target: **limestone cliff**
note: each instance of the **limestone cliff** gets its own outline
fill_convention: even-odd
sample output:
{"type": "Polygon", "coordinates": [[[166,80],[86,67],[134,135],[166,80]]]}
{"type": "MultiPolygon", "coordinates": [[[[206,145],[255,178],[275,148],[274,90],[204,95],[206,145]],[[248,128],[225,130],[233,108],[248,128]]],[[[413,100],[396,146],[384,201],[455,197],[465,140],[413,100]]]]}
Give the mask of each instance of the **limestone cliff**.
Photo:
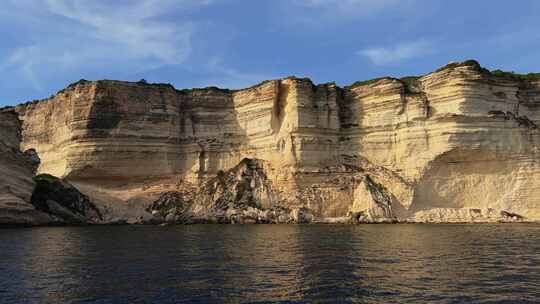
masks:
{"type": "Polygon", "coordinates": [[[44,225],[57,225],[75,223],[79,224],[91,222],[92,223],[100,221],[101,217],[95,207],[89,212],[84,212],[93,206],[88,200],[81,200],[85,196],[67,182],[53,177],[44,179],[45,175],[35,176],[35,172],[40,162],[35,150],[31,149],[21,152],[19,148],[21,141],[21,123],[12,108],[0,109],[0,226],[7,225],[21,225],[25,226],[44,225]],[[98,216],[94,216],[93,212],[97,212],[98,216]]]}
{"type": "Polygon", "coordinates": [[[309,79],[291,78],[267,81],[253,87],[235,91],[213,88],[177,90],[170,85],[111,81],[78,81],[47,100],[19,105],[15,109],[22,124],[21,150],[35,149],[41,160],[38,171],[64,178],[93,200],[103,212],[106,220],[146,221],[157,216],[177,221],[204,216],[215,216],[236,222],[235,213],[255,209],[248,218],[265,223],[269,211],[286,221],[285,216],[307,218],[317,221],[333,221],[328,218],[358,221],[427,221],[442,222],[463,221],[540,220],[540,166],[539,161],[540,77],[522,77],[489,72],[472,60],[461,63],[453,63],[427,75],[402,79],[382,78],[341,88],[332,83],[315,86],[309,79]]]}
{"type": "Polygon", "coordinates": [[[32,178],[37,165],[39,162],[31,152],[23,153],[19,151],[20,139],[20,123],[15,112],[4,110],[0,110],[0,224],[18,225],[49,224],[52,220],[48,215],[37,210],[30,202],[30,200],[35,184],[32,178]]]}

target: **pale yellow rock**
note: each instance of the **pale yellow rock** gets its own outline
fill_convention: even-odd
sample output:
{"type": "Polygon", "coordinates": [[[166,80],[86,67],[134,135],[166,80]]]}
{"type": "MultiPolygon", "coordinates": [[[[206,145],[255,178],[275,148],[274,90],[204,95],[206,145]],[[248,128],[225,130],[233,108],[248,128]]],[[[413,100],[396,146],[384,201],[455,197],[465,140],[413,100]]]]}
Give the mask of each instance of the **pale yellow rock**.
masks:
{"type": "Polygon", "coordinates": [[[267,81],[250,88],[234,91],[212,88],[177,91],[172,86],[114,81],[81,81],[70,86],[49,100],[17,106],[17,111],[22,122],[22,151],[34,147],[42,161],[39,171],[66,178],[88,195],[101,201],[111,209],[131,210],[130,217],[142,216],[141,211],[162,192],[200,188],[207,180],[238,165],[245,158],[264,160],[266,174],[273,186],[272,195],[265,192],[257,194],[269,206],[268,197],[287,208],[308,207],[318,217],[341,218],[349,212],[367,211],[374,218],[396,218],[400,220],[438,222],[499,220],[503,211],[522,216],[527,220],[540,220],[540,133],[536,125],[540,123],[540,81],[497,77],[488,73],[472,62],[452,64],[417,79],[402,80],[387,78],[340,88],[333,84],[314,85],[309,79],[290,78],[267,81]],[[367,177],[387,195],[388,206],[381,210],[375,202],[375,195],[365,183],[367,177]]]}

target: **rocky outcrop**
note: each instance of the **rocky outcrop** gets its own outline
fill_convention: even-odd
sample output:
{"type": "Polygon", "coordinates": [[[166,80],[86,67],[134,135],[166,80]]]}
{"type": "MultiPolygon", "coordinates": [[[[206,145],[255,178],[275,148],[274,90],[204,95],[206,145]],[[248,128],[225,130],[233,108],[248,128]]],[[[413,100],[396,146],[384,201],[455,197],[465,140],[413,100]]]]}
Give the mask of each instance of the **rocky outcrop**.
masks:
{"type": "Polygon", "coordinates": [[[40,163],[34,152],[30,150],[24,153],[19,150],[20,139],[20,123],[15,112],[8,109],[0,110],[0,225],[42,225],[51,223],[54,220],[47,214],[39,211],[29,202],[35,185],[33,178],[34,173],[40,163]]]}
{"type": "Polygon", "coordinates": [[[35,176],[35,172],[40,164],[40,159],[34,149],[29,149],[23,152],[19,150],[21,139],[20,121],[13,109],[2,109],[0,113],[0,225],[20,225],[24,226],[96,223],[101,220],[101,215],[98,209],[90,203],[87,197],[82,194],[67,182],[47,175],[35,176]]]}
{"type": "Polygon", "coordinates": [[[539,163],[540,77],[486,71],[475,60],[447,65],[432,73],[419,77],[376,79],[341,88],[332,83],[315,85],[309,79],[291,78],[267,81],[250,88],[234,91],[215,88],[177,90],[170,85],[111,81],[78,81],[49,99],[17,106],[14,110],[22,124],[21,150],[34,149],[41,160],[38,172],[59,176],[84,193],[103,213],[104,221],[155,222],[215,221],[220,222],[391,222],[400,221],[423,222],[526,221],[540,220],[540,167],[539,163]]]}
{"type": "Polygon", "coordinates": [[[266,175],[265,162],[261,160],[251,159],[244,159],[235,167],[226,171],[222,171],[199,187],[195,188],[193,192],[186,190],[179,192],[164,192],[147,210],[154,215],[153,222],[177,223],[246,223],[306,223],[314,221],[314,217],[307,208],[296,208],[290,209],[288,205],[266,175]]]}
{"type": "Polygon", "coordinates": [[[47,174],[42,174],[35,177],[36,185],[31,198],[31,203],[39,210],[55,216],[65,223],[72,224],[88,224],[101,222],[103,218],[98,208],[92,203],[88,197],[80,192],[68,182],[47,174]]]}

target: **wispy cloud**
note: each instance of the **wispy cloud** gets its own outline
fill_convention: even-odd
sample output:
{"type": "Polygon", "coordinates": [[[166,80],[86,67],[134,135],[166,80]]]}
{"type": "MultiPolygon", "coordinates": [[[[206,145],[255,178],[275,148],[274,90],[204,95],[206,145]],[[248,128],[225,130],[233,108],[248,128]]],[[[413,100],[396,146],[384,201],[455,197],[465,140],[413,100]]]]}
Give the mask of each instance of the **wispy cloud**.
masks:
{"type": "Polygon", "coordinates": [[[277,76],[269,74],[264,74],[241,71],[230,67],[223,63],[223,59],[219,56],[215,56],[209,60],[205,67],[209,73],[217,75],[217,77],[208,80],[208,85],[215,85],[226,88],[235,89],[239,89],[247,87],[263,81],[264,80],[279,78],[277,76]]]}
{"type": "Polygon", "coordinates": [[[189,41],[191,30],[188,23],[181,26],[155,21],[151,19],[167,12],[171,5],[171,1],[142,0],[130,2],[130,5],[119,6],[110,1],[82,1],[46,0],[47,8],[53,13],[72,20],[87,27],[90,31],[88,36],[102,42],[111,43],[123,48],[127,53],[121,54],[137,57],[145,57],[152,58],[165,63],[179,63],[183,61],[189,51],[189,41]]]}
{"type": "Polygon", "coordinates": [[[290,16],[295,21],[313,26],[319,24],[327,24],[330,22],[340,22],[355,19],[362,19],[376,16],[385,11],[398,9],[409,6],[414,0],[292,0],[291,2],[287,1],[287,11],[294,11],[294,16],[290,16]]]}
{"type": "Polygon", "coordinates": [[[368,15],[383,9],[399,4],[400,0],[295,0],[296,3],[302,5],[306,7],[317,9],[330,9],[335,13],[345,13],[353,15],[368,15]]]}
{"type": "Polygon", "coordinates": [[[432,44],[425,40],[419,40],[417,41],[407,42],[388,47],[376,47],[364,49],[357,52],[357,54],[365,57],[370,60],[373,64],[380,65],[392,65],[414,58],[430,54],[434,52],[432,44]]]}
{"type": "Polygon", "coordinates": [[[31,83],[32,86],[36,89],[41,89],[41,85],[39,81],[34,72],[34,65],[37,63],[33,60],[39,57],[39,48],[35,46],[25,47],[15,49],[0,66],[0,70],[11,67],[16,67],[24,78],[31,83]]]}
{"type": "MultiPolygon", "coordinates": [[[[39,21],[39,26],[51,27],[46,35],[36,35],[28,40],[26,45],[14,48],[0,67],[14,69],[39,89],[42,77],[53,71],[72,70],[84,68],[90,69],[105,66],[111,70],[120,65],[124,68],[138,69],[166,64],[179,64],[185,61],[191,50],[191,40],[194,24],[189,21],[169,23],[158,18],[173,8],[181,10],[196,6],[208,5],[211,1],[186,0],[182,1],[162,0],[135,0],[127,2],[121,1],[46,0],[41,2],[13,1],[8,6],[16,16],[22,11],[27,11],[26,17],[39,21]]],[[[31,32],[40,33],[40,29],[35,29],[31,32]]]]}

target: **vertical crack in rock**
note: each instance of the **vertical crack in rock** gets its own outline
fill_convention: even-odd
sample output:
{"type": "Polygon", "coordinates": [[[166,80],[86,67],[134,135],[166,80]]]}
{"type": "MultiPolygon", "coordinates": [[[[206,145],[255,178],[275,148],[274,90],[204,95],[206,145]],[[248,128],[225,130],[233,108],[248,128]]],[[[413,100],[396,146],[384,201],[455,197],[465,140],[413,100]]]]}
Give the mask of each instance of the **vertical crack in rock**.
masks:
{"type": "Polygon", "coordinates": [[[288,85],[282,83],[282,81],[276,81],[275,88],[275,95],[273,99],[273,103],[271,121],[271,126],[273,134],[276,135],[280,132],[283,122],[285,113],[284,113],[286,105],[286,101],[288,90],[288,85]]]}

